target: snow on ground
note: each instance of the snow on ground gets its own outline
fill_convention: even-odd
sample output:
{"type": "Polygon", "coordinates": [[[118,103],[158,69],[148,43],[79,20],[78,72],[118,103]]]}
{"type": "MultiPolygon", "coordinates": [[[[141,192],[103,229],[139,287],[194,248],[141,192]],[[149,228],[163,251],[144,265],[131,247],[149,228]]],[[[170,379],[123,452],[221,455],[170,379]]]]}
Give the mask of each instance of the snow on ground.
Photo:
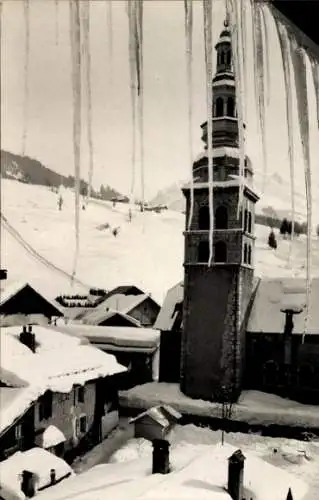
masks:
{"type": "MultiPolygon", "coordinates": [[[[238,402],[233,408],[233,420],[246,422],[252,425],[256,424],[265,425],[275,424],[282,425],[298,425],[315,428],[319,426],[319,411],[318,406],[304,405],[290,400],[286,400],[278,396],[257,391],[243,391],[238,402]]],[[[170,405],[183,414],[197,415],[203,417],[211,417],[220,418],[222,414],[221,404],[186,397],[180,390],[178,384],[152,382],[146,384],[134,387],[126,391],[120,392],[120,404],[124,407],[145,409],[154,406],[165,404],[170,405]]]]}
{"type": "MultiPolygon", "coordinates": [[[[87,285],[109,289],[121,284],[132,283],[142,288],[146,293],[150,292],[157,301],[162,302],[167,290],[183,278],[183,260],[184,246],[183,233],[185,221],[182,214],[172,211],[165,211],[160,214],[149,212],[142,214],[133,206],[133,222],[128,222],[128,205],[118,203],[114,209],[109,202],[93,201],[85,211],[80,210],[80,252],[77,277],[87,285]],[[118,237],[114,237],[110,229],[100,229],[108,223],[112,228],[119,227],[118,237]]],[[[71,274],[75,244],[74,227],[74,193],[65,189],[63,194],[64,204],[61,212],[57,207],[58,195],[44,187],[24,184],[17,181],[2,179],[2,210],[11,225],[43,256],[58,267],[71,274]]],[[[9,270],[8,276],[13,279],[29,281],[52,297],[70,291],[70,282],[67,278],[41,264],[25,252],[7,231],[2,228],[2,266],[9,270]]],[[[256,254],[255,258],[256,274],[269,277],[288,276],[305,276],[306,238],[302,236],[294,242],[291,267],[287,266],[289,250],[289,242],[278,238],[278,251],[271,250],[267,244],[269,228],[261,226],[256,226],[256,254]]],[[[313,275],[319,275],[319,241],[315,238],[312,243],[313,253],[313,275]]],[[[74,285],[73,292],[84,291],[81,287],[74,285]]]]}

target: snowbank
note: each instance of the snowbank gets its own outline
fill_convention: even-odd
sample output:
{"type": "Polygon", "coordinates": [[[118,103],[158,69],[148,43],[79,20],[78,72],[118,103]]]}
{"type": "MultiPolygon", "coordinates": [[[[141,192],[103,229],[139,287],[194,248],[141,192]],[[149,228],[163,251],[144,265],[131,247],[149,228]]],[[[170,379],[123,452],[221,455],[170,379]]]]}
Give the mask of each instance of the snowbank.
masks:
{"type": "Polygon", "coordinates": [[[45,449],[55,446],[61,443],[66,441],[66,439],[62,431],[55,426],[51,425],[45,429],[42,435],[42,447],[45,449]]]}

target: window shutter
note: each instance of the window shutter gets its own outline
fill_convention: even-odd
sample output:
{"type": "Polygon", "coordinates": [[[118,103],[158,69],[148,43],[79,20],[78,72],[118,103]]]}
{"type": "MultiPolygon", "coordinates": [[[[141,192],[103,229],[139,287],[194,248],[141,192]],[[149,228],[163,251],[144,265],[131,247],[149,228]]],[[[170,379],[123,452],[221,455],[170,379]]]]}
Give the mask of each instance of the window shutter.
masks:
{"type": "Polygon", "coordinates": [[[80,421],[77,417],[75,420],[75,431],[77,437],[80,433],[80,421]]]}

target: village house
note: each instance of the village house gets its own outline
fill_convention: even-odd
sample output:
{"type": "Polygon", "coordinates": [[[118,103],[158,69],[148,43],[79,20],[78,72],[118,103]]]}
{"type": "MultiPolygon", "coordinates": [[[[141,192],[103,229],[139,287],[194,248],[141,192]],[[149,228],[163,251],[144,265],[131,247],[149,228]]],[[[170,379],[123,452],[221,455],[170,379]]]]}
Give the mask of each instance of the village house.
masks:
{"type": "Polygon", "coordinates": [[[70,324],[65,326],[60,325],[56,327],[52,327],[52,331],[59,331],[78,336],[89,340],[91,344],[105,352],[114,356],[119,363],[127,368],[127,371],[120,375],[120,389],[126,389],[149,382],[158,380],[159,360],[160,332],[152,328],[121,327],[97,326],[79,324],[70,324]]]}
{"type": "Polygon", "coordinates": [[[0,325],[4,326],[35,323],[36,324],[46,324],[54,321],[58,318],[63,317],[64,313],[63,309],[56,301],[49,298],[41,291],[37,290],[34,286],[29,283],[23,282],[15,282],[4,279],[0,281],[1,285],[0,304],[0,325]]]}
{"type": "Polygon", "coordinates": [[[99,442],[116,426],[118,421],[117,402],[117,376],[127,370],[115,360],[114,356],[107,354],[92,346],[89,342],[74,335],[53,331],[50,327],[30,326],[1,328],[1,348],[0,395],[1,399],[0,418],[0,438],[1,460],[5,459],[18,450],[24,451],[35,446],[39,446],[71,462],[78,453],[99,442]]]}
{"type": "MultiPolygon", "coordinates": [[[[160,307],[154,299],[150,295],[143,292],[142,290],[135,286],[127,286],[123,285],[113,289],[105,295],[97,306],[100,310],[107,311],[116,311],[131,317],[140,323],[142,327],[153,327],[154,324],[160,309],[160,307]]],[[[114,325],[118,327],[122,325],[114,325]]],[[[88,312],[89,317],[90,312],[88,312]]]]}
{"type": "Polygon", "coordinates": [[[306,283],[304,279],[260,278],[254,275],[255,249],[255,206],[259,198],[253,187],[253,171],[251,161],[245,156],[243,191],[243,205],[238,219],[237,212],[240,191],[239,172],[239,126],[235,106],[236,99],[235,78],[232,61],[231,32],[226,22],[216,46],[217,56],[216,74],[213,79],[214,94],[213,113],[213,166],[214,188],[213,203],[213,251],[212,266],[208,266],[210,252],[209,241],[210,223],[207,142],[207,122],[202,124],[202,139],[206,147],[193,164],[193,184],[184,185],[183,190],[186,201],[186,218],[183,290],[179,284],[169,291],[155,325],[161,330],[160,365],[160,381],[179,382],[182,393],[191,398],[222,402],[226,399],[237,400],[243,388],[268,392],[309,404],[319,404],[319,278],[312,278],[306,335],[306,283]],[[192,188],[194,197],[191,224],[189,228],[192,188]]]}

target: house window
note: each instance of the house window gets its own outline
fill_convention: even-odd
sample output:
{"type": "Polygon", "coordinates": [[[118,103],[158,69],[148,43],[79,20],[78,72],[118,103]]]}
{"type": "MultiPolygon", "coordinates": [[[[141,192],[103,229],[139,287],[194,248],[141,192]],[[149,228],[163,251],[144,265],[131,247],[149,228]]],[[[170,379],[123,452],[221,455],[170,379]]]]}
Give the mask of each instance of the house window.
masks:
{"type": "Polygon", "coordinates": [[[47,391],[44,395],[39,398],[39,417],[40,421],[49,419],[52,415],[52,404],[53,400],[52,393],[51,391],[47,391]]]}
{"type": "Polygon", "coordinates": [[[209,207],[207,206],[203,206],[199,208],[198,219],[198,226],[200,230],[209,230],[210,228],[210,220],[209,207]]]}
{"type": "Polygon", "coordinates": [[[201,241],[198,246],[198,262],[204,263],[203,262],[207,263],[209,259],[209,242],[207,241],[201,241]]]}
{"type": "Polygon", "coordinates": [[[215,225],[216,229],[227,229],[228,225],[228,212],[226,207],[224,206],[220,206],[216,209],[215,218],[215,225]]]}
{"type": "Polygon", "coordinates": [[[15,426],[15,439],[16,441],[20,441],[21,440],[23,436],[22,435],[22,426],[23,425],[19,424],[15,426]]]}
{"type": "Polygon", "coordinates": [[[85,397],[85,390],[84,386],[76,386],[74,392],[74,403],[75,405],[79,403],[84,403],[85,397]]]}
{"type": "Polygon", "coordinates": [[[216,100],[216,117],[220,117],[224,116],[224,102],[223,98],[219,97],[216,100]]]}
{"type": "Polygon", "coordinates": [[[87,416],[84,414],[83,414],[77,418],[76,421],[76,432],[77,436],[84,434],[87,432],[87,416]]]}
{"type": "Polygon", "coordinates": [[[225,243],[226,242],[220,241],[214,245],[214,250],[215,250],[214,254],[215,258],[215,262],[226,262],[227,260],[227,247],[225,243]]]}

